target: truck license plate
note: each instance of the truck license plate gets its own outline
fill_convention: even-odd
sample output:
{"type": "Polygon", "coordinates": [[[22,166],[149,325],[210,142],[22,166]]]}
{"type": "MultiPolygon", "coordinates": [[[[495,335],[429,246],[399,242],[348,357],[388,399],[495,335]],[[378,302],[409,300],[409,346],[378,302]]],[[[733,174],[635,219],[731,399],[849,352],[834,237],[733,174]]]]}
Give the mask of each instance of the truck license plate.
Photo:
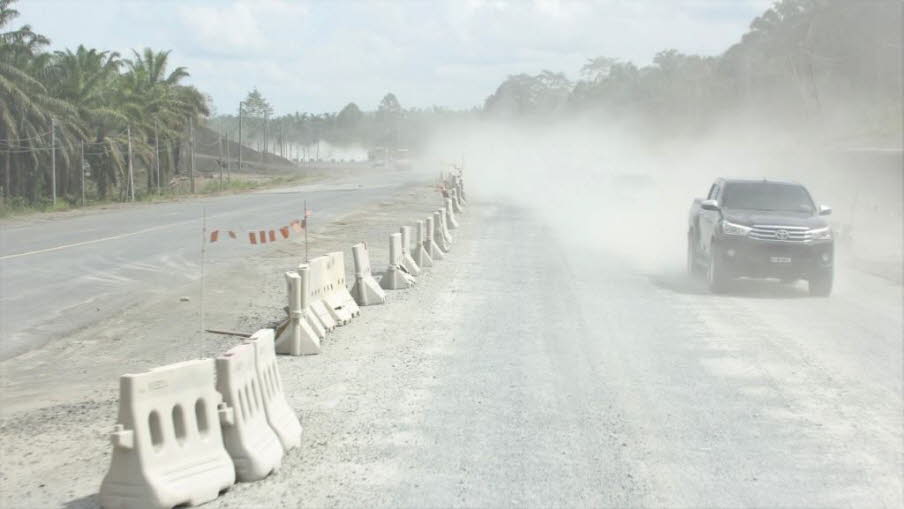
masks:
{"type": "Polygon", "coordinates": [[[771,257],[770,258],[770,262],[773,263],[787,264],[792,262],[792,259],[789,257],[781,257],[773,256],[771,257]]]}

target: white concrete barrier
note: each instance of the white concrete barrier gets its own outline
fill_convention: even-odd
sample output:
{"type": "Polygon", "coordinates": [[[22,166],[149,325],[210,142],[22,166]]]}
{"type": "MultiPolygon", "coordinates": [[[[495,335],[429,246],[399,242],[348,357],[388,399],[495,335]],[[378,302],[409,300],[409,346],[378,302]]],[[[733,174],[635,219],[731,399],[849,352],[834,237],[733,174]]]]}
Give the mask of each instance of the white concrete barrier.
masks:
{"type": "Polygon", "coordinates": [[[307,264],[299,264],[296,271],[302,278],[302,285],[304,302],[303,307],[304,316],[306,321],[316,333],[321,341],[325,338],[327,333],[335,328],[327,329],[324,324],[315,312],[311,304],[315,302],[312,288],[310,266],[307,264]]]}
{"type": "Polygon", "coordinates": [[[323,301],[323,287],[325,276],[325,263],[317,258],[313,258],[305,265],[309,268],[310,290],[310,299],[307,304],[312,313],[327,333],[333,331],[339,324],[328,307],[323,301]]]}
{"type": "Polygon", "coordinates": [[[438,211],[440,216],[439,221],[441,227],[441,231],[444,238],[447,244],[447,246],[451,246],[453,242],[452,236],[447,225],[448,223],[446,212],[444,208],[440,208],[438,211]]]}
{"type": "Polygon", "coordinates": [[[255,354],[255,368],[262,391],[263,403],[267,421],[278,437],[285,452],[300,446],[303,432],[300,421],[296,413],[289,405],[284,394],[274,346],[274,329],[263,329],[258,331],[249,338],[248,342],[253,345],[255,354]]]}
{"type": "Polygon", "coordinates": [[[401,266],[402,258],[402,246],[400,233],[392,233],[390,236],[390,261],[386,272],[380,281],[381,288],[389,290],[407,289],[414,285],[416,281],[415,277],[405,272],[401,266]]]}
{"type": "Polygon", "coordinates": [[[347,313],[351,319],[360,315],[360,309],[355,302],[346,285],[346,280],[344,260],[344,254],[340,251],[328,253],[326,256],[329,260],[327,265],[328,287],[326,291],[325,300],[326,304],[336,312],[347,313]]]}
{"type": "Polygon", "coordinates": [[[463,206],[460,200],[460,198],[457,187],[451,190],[452,203],[454,212],[459,214],[463,213],[463,206]]]}
{"type": "Polygon", "coordinates": [[[414,276],[418,276],[421,271],[419,264],[414,259],[412,255],[411,244],[411,227],[407,226],[403,226],[400,228],[402,249],[402,257],[401,266],[406,272],[414,276]]]}
{"type": "Polygon", "coordinates": [[[450,250],[451,244],[449,239],[445,231],[445,221],[443,211],[438,210],[434,212],[433,218],[434,226],[434,239],[438,247],[445,253],[446,253],[450,250]]]}
{"type": "Polygon", "coordinates": [[[454,214],[453,205],[453,200],[450,198],[445,198],[445,212],[447,229],[457,229],[459,225],[455,218],[454,214]]]}
{"type": "Polygon", "coordinates": [[[327,256],[320,256],[309,260],[313,282],[312,291],[315,301],[320,304],[314,308],[315,313],[320,314],[319,310],[324,310],[335,323],[339,326],[345,325],[351,322],[352,316],[350,310],[341,306],[336,308],[329,302],[328,297],[334,288],[334,286],[330,278],[330,258],[327,256]]]}
{"type": "Polygon", "coordinates": [[[358,305],[363,306],[381,304],[385,304],[385,292],[373,277],[367,247],[363,242],[352,246],[353,256],[353,260],[355,267],[355,282],[353,287],[351,293],[358,305]]]}
{"type": "Polygon", "coordinates": [[[120,395],[117,425],[111,436],[113,447],[110,469],[103,479],[99,493],[100,506],[107,508],[171,508],[178,505],[198,505],[212,500],[235,483],[235,468],[225,448],[217,410],[221,397],[215,388],[213,359],[187,361],[158,368],[144,373],[123,375],[120,379],[120,395]]]}
{"type": "Polygon", "coordinates": [[[444,257],[444,252],[436,241],[439,237],[440,241],[442,236],[438,237],[435,223],[433,215],[426,218],[426,226],[427,236],[425,248],[426,248],[428,254],[432,261],[442,260],[444,257]]]}
{"type": "Polygon", "coordinates": [[[219,416],[222,427],[224,444],[235,465],[236,477],[238,481],[256,481],[264,478],[280,467],[284,451],[278,437],[268,423],[263,403],[262,387],[258,379],[255,363],[255,350],[253,344],[241,343],[216,358],[217,388],[224,400],[219,409],[219,416]]]}
{"type": "Polygon", "coordinates": [[[310,297],[310,269],[305,265],[297,271],[285,273],[289,305],[288,310],[288,323],[276,341],[275,348],[278,353],[298,356],[303,355],[313,355],[321,353],[321,340],[325,335],[325,330],[321,328],[317,330],[312,326],[312,322],[320,327],[319,321],[312,313],[307,304],[310,297]]]}
{"type": "Polygon", "coordinates": [[[417,229],[416,242],[411,252],[413,258],[415,262],[422,270],[429,267],[432,267],[433,261],[427,251],[428,246],[427,241],[425,221],[419,220],[417,223],[417,229]]]}

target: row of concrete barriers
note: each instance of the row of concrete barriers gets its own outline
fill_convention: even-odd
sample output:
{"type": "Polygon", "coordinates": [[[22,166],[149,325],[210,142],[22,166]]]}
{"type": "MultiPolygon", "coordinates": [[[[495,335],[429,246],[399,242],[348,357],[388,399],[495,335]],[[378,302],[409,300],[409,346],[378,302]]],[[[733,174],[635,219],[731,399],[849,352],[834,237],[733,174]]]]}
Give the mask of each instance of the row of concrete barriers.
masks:
{"type": "Polygon", "coordinates": [[[463,212],[465,194],[461,175],[452,175],[443,181],[444,206],[417,223],[417,238],[412,246],[410,226],[390,235],[390,264],[378,283],[372,272],[366,243],[353,245],[355,280],[350,290],[346,284],[343,252],[334,252],[314,259],[285,274],[288,297],[288,321],[277,336],[275,329],[263,329],[216,358],[186,361],[120,377],[120,396],[117,423],[111,437],[113,448],[110,467],[100,486],[99,504],[106,509],[161,508],[196,505],[215,499],[237,481],[257,481],[279,469],[285,453],[301,445],[302,427],[298,417],[286,400],[277,364],[276,353],[295,355],[319,354],[327,333],[359,316],[360,307],[385,303],[386,291],[411,288],[420,272],[442,259],[453,243],[450,231],[459,227],[454,215],[463,212]]]}
{"type": "Polygon", "coordinates": [[[434,260],[441,260],[452,244],[451,230],[459,228],[454,214],[463,212],[464,204],[462,179],[454,175],[443,188],[444,206],[423,220],[417,221],[417,236],[413,246],[411,240],[411,226],[403,226],[389,237],[389,264],[379,283],[373,275],[367,243],[359,243],[352,246],[355,280],[350,289],[346,286],[344,254],[340,251],[314,258],[285,274],[288,298],[287,321],[276,340],[276,351],[281,354],[298,355],[319,355],[326,335],[337,327],[350,323],[352,319],[360,314],[360,306],[385,304],[387,290],[397,290],[409,288],[414,285],[421,271],[433,265],[434,260]]]}

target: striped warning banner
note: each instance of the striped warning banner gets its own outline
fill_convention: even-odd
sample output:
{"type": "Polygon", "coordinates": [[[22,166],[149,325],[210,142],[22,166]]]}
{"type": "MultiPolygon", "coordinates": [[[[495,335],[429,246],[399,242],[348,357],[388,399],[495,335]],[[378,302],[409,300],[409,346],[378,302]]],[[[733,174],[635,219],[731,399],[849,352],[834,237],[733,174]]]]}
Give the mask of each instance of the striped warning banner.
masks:
{"type": "MultiPolygon", "coordinates": [[[[292,233],[301,233],[307,228],[307,217],[312,216],[312,211],[308,210],[305,214],[305,218],[291,221],[288,225],[271,228],[251,230],[246,232],[249,244],[256,245],[270,243],[291,238],[292,233]]],[[[226,237],[232,240],[238,239],[240,235],[236,230],[225,230],[215,229],[210,231],[208,241],[210,243],[215,243],[226,237]]]]}

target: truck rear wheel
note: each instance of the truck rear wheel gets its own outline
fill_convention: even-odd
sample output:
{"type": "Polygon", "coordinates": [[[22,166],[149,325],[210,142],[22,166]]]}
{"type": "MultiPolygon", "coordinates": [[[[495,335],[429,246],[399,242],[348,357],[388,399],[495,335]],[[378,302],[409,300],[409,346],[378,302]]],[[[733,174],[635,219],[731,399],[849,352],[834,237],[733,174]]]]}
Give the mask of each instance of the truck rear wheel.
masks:
{"type": "Polygon", "coordinates": [[[701,271],[698,264],[695,238],[693,233],[689,233],[687,241],[687,272],[689,276],[694,277],[701,275],[701,271]]]}
{"type": "Polygon", "coordinates": [[[809,292],[811,296],[826,297],[830,295],[833,287],[833,272],[830,271],[825,273],[813,276],[808,279],[809,292]]]}
{"type": "Polygon", "coordinates": [[[706,276],[707,276],[707,283],[709,288],[712,293],[724,293],[726,289],[728,278],[724,270],[720,254],[716,246],[712,246],[712,251],[706,276]]]}

